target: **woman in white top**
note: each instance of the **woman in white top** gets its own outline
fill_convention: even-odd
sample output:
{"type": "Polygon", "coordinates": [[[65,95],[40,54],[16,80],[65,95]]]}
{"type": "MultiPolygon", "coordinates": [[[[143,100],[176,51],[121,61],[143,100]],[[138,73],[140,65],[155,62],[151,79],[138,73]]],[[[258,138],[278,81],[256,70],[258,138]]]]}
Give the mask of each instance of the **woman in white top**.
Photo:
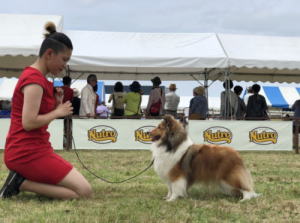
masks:
{"type": "Polygon", "coordinates": [[[176,89],[176,84],[170,84],[169,89],[169,93],[166,94],[165,99],[165,114],[169,114],[174,116],[176,119],[177,115],[177,111],[180,100],[180,98],[175,92],[177,88],[176,89]]]}

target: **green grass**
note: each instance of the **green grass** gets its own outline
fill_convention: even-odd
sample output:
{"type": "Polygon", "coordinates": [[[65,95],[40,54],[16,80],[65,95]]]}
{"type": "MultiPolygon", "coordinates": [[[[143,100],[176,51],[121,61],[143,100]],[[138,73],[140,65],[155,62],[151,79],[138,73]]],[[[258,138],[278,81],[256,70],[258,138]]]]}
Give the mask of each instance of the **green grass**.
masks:
{"type": "MultiPolygon", "coordinates": [[[[51,223],[58,222],[92,222],[121,222],[153,223],[164,222],[172,223],[183,222],[300,222],[300,156],[290,152],[241,152],[242,156],[254,179],[256,191],[263,194],[260,198],[241,203],[236,199],[222,194],[212,188],[206,188],[202,186],[195,186],[189,191],[190,196],[186,199],[180,199],[174,202],[167,202],[162,199],[167,193],[166,185],[162,182],[154,172],[152,168],[139,177],[123,184],[107,184],[95,178],[84,170],[79,163],[74,153],[64,151],[58,153],[69,161],[86,176],[93,186],[94,194],[93,198],[86,200],[78,200],[62,201],[50,199],[30,193],[23,193],[11,199],[0,200],[0,222],[29,222],[47,222],[51,223]]],[[[130,177],[148,165],[151,155],[149,151],[80,151],[80,155],[85,164],[97,174],[111,180],[120,180],[130,177]]],[[[0,180],[2,185],[8,172],[3,162],[0,167],[0,180]]]]}

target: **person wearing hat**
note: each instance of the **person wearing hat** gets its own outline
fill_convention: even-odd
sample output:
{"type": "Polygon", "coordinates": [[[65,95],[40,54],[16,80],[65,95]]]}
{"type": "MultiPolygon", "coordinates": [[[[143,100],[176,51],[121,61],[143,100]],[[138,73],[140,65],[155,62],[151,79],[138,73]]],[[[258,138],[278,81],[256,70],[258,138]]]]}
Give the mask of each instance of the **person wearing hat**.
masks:
{"type": "Polygon", "coordinates": [[[153,85],[152,89],[150,92],[149,98],[146,110],[147,115],[154,116],[159,116],[163,114],[164,107],[165,103],[165,94],[162,88],[160,87],[161,83],[161,79],[157,76],[152,79],[151,80],[151,81],[153,85]]]}
{"type": "Polygon", "coordinates": [[[125,95],[124,99],[125,109],[125,116],[137,116],[141,115],[141,109],[140,107],[142,99],[141,92],[141,86],[139,82],[137,81],[133,81],[129,88],[131,92],[129,92],[125,95]]]}
{"type": "Polygon", "coordinates": [[[208,110],[208,103],[207,99],[204,95],[205,91],[204,87],[200,86],[193,89],[193,93],[194,97],[190,100],[189,113],[189,119],[205,119],[207,118],[208,110]]]}
{"type": "Polygon", "coordinates": [[[180,100],[180,98],[175,92],[177,88],[176,89],[176,84],[172,83],[169,87],[169,93],[166,94],[165,99],[165,114],[169,114],[174,116],[176,119],[177,115],[177,111],[180,100]]]}

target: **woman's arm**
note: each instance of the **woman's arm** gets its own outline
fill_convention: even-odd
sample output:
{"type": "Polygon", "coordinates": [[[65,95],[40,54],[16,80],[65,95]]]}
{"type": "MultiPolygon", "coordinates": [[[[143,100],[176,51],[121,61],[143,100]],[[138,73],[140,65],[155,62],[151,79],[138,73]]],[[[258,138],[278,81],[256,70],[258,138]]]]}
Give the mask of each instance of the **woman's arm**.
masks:
{"type": "Polygon", "coordinates": [[[51,121],[59,117],[67,116],[72,114],[73,107],[69,101],[63,104],[59,104],[56,108],[56,109],[46,114],[42,115],[38,114],[40,108],[43,92],[43,91],[42,87],[36,84],[29,84],[31,85],[26,85],[23,89],[24,98],[24,102],[22,112],[22,122],[23,128],[27,131],[33,130],[49,124],[51,121]]]}

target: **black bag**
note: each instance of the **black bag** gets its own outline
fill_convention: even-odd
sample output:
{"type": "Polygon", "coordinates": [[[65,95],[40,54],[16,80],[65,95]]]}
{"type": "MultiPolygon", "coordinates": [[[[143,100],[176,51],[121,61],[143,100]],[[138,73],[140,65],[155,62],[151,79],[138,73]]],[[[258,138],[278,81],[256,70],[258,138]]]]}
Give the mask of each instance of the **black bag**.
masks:
{"type": "Polygon", "coordinates": [[[122,109],[114,108],[114,116],[123,116],[124,114],[124,109],[122,109]]]}

